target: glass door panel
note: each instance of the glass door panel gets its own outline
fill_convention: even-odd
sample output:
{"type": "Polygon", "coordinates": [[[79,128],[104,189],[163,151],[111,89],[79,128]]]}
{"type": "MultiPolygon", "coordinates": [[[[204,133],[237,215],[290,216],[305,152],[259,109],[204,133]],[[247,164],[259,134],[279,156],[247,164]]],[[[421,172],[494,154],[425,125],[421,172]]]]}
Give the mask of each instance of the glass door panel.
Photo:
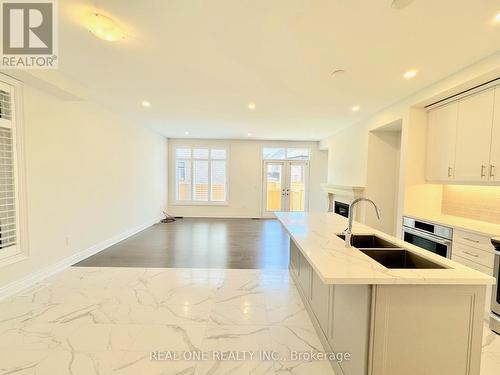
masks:
{"type": "Polygon", "coordinates": [[[287,188],[287,191],[289,203],[289,211],[300,212],[305,211],[306,195],[306,164],[302,164],[290,163],[289,168],[289,188],[287,188]]]}
{"type": "Polygon", "coordinates": [[[262,209],[264,217],[272,217],[274,212],[282,211],[287,212],[302,212],[307,211],[308,193],[308,167],[309,163],[304,161],[264,161],[263,166],[263,205],[262,209]]]}
{"type": "Polygon", "coordinates": [[[265,185],[265,211],[268,212],[281,211],[283,206],[283,199],[284,171],[284,167],[283,163],[279,163],[265,162],[265,185]]]}

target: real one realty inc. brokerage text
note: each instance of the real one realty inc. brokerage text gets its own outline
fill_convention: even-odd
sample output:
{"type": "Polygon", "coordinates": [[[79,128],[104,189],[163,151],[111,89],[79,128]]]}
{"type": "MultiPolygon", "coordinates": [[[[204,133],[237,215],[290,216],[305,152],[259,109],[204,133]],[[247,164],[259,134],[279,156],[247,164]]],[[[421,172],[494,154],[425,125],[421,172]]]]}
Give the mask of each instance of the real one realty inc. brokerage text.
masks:
{"type": "Polygon", "coordinates": [[[251,361],[255,360],[266,361],[331,361],[342,362],[351,360],[351,354],[348,352],[329,352],[307,351],[291,351],[284,355],[278,351],[152,351],[149,358],[153,361],[251,361]]]}

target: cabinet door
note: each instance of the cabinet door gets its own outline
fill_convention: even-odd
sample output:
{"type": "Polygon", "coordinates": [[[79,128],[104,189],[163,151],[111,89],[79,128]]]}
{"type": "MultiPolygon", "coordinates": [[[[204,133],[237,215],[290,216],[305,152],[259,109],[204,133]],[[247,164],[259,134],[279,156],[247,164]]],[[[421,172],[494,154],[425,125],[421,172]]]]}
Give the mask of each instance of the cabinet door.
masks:
{"type": "Polygon", "coordinates": [[[371,299],[372,287],[368,285],[334,285],[332,296],[331,323],[330,336],[327,338],[334,352],[347,352],[351,353],[352,360],[340,362],[340,366],[344,374],[368,374],[370,327],[371,299]]]}
{"type": "Polygon", "coordinates": [[[435,109],[429,112],[428,123],[427,146],[426,175],[426,179],[430,181],[444,181],[453,179],[455,163],[455,147],[458,107],[458,103],[454,102],[435,109]]]}
{"type": "Polygon", "coordinates": [[[309,299],[310,297],[311,273],[311,267],[309,263],[305,257],[299,252],[299,271],[298,276],[299,284],[306,298],[309,299]]]}
{"type": "Polygon", "coordinates": [[[311,290],[311,306],[318,321],[326,337],[330,336],[329,335],[329,331],[330,301],[330,297],[331,285],[325,284],[322,281],[313,269],[312,273],[311,290]]]}
{"type": "Polygon", "coordinates": [[[455,171],[455,180],[460,181],[488,181],[491,139],[491,134],[493,118],[494,90],[491,89],[471,96],[459,101],[458,108],[457,137],[456,148],[455,171]]]}
{"type": "Polygon", "coordinates": [[[297,276],[298,274],[299,260],[299,253],[300,251],[292,240],[290,242],[290,268],[297,276]]]}
{"type": "Polygon", "coordinates": [[[498,86],[495,91],[494,117],[493,124],[492,137],[489,175],[490,173],[490,180],[495,181],[500,181],[500,116],[500,89],[498,86]]]}

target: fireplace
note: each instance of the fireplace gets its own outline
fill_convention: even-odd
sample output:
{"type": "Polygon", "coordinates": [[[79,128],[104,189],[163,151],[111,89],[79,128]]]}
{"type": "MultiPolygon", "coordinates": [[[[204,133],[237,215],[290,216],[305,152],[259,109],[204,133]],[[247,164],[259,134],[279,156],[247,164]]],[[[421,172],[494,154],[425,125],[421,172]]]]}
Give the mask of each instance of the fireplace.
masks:
{"type": "MultiPolygon", "coordinates": [[[[361,186],[344,186],[325,184],[323,188],[327,194],[328,200],[328,212],[336,213],[348,217],[349,206],[352,201],[357,198],[364,197],[365,188],[361,186]]],[[[361,219],[360,218],[360,213],[357,209],[353,217],[357,220],[361,219]]]]}

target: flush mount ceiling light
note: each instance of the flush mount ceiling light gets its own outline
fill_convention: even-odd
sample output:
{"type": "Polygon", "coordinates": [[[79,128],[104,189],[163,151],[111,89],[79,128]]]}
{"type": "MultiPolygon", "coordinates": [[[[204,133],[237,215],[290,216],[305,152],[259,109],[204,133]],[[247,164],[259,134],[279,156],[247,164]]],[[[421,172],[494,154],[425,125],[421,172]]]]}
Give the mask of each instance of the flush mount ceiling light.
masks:
{"type": "Polygon", "coordinates": [[[341,69],[338,69],[334,70],[331,74],[332,77],[335,77],[343,74],[344,72],[345,74],[345,70],[341,69]]]}
{"type": "Polygon", "coordinates": [[[409,70],[405,72],[403,76],[406,79],[410,79],[414,78],[417,74],[417,71],[415,70],[409,70]]]}
{"type": "Polygon", "coordinates": [[[395,9],[402,9],[410,5],[414,0],[392,0],[391,5],[392,8],[395,9]]]}
{"type": "Polygon", "coordinates": [[[94,35],[99,38],[103,40],[111,42],[121,40],[125,38],[125,34],[123,29],[118,25],[118,23],[109,17],[99,13],[93,13],[87,16],[86,22],[86,26],[89,31],[94,35]]]}
{"type": "Polygon", "coordinates": [[[189,132],[187,131],[184,132],[185,135],[189,135],[189,132]]]}
{"type": "Polygon", "coordinates": [[[360,110],[360,106],[359,105],[355,105],[357,106],[354,106],[351,108],[352,112],[358,112],[360,110]]]}
{"type": "Polygon", "coordinates": [[[151,107],[151,103],[148,101],[145,100],[141,102],[142,106],[147,108],[151,107]]]}
{"type": "Polygon", "coordinates": [[[500,23],[500,12],[498,13],[497,13],[493,20],[495,23],[500,23]]]}
{"type": "Polygon", "coordinates": [[[250,137],[252,136],[252,133],[247,133],[247,136],[250,137]]]}
{"type": "Polygon", "coordinates": [[[248,109],[253,110],[256,108],[256,107],[255,103],[251,102],[249,103],[248,104],[248,109]]]}

